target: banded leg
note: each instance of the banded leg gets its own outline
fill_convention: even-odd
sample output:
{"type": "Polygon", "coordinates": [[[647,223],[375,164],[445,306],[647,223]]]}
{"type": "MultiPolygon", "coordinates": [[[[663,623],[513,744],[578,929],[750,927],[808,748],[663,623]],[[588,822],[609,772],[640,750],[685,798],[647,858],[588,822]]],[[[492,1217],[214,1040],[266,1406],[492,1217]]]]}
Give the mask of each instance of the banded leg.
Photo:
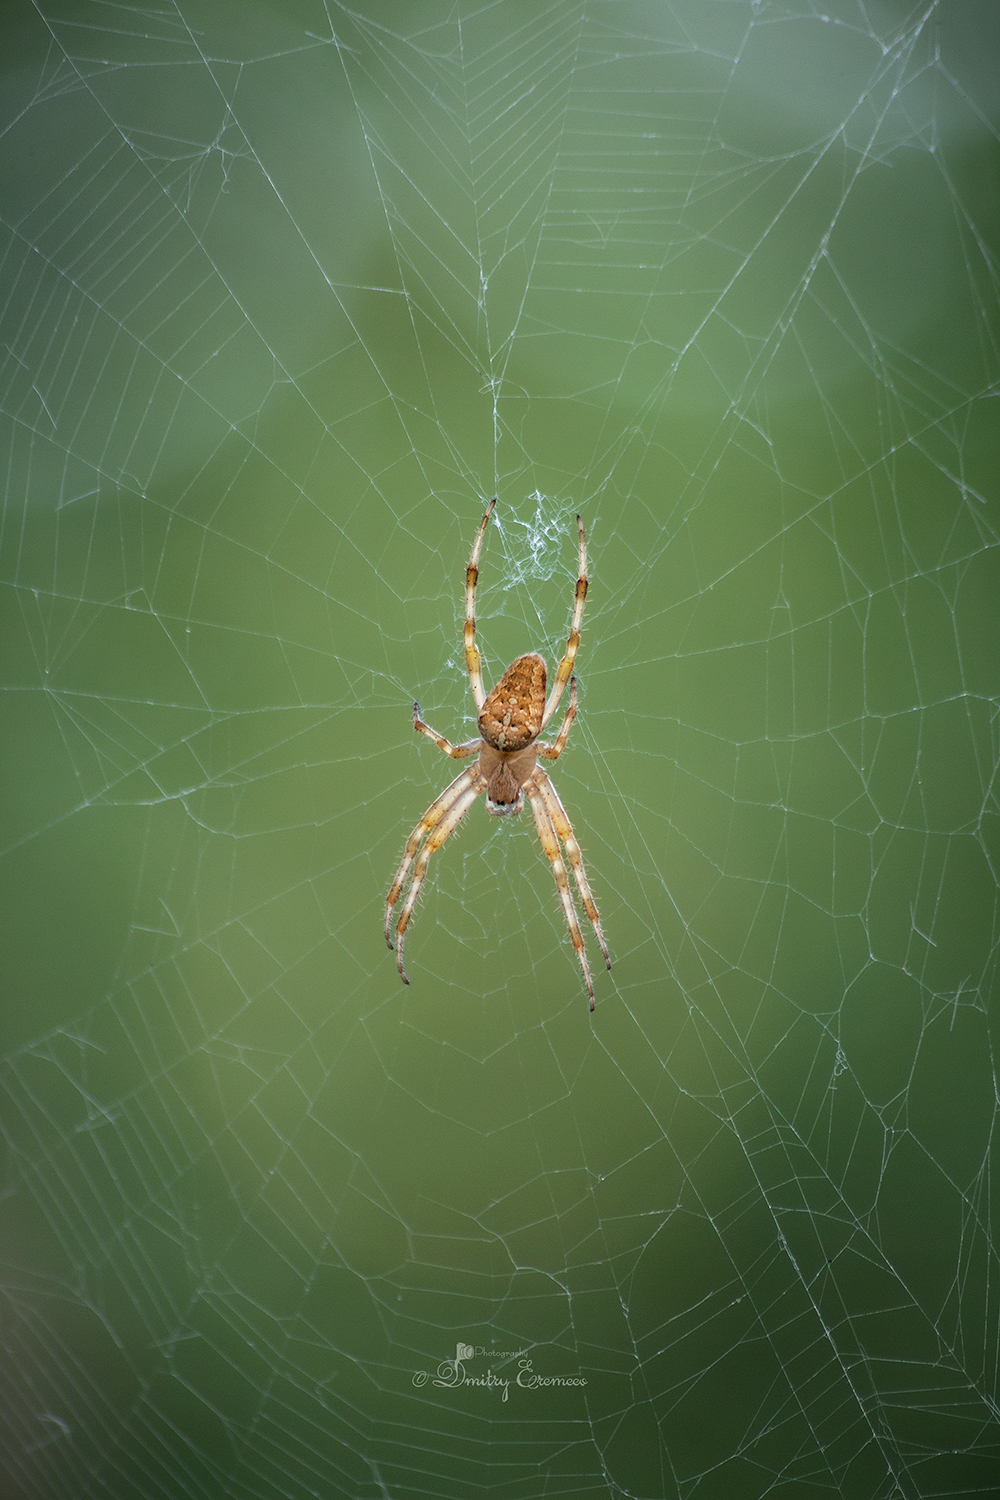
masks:
{"type": "Polygon", "coordinates": [[[425,723],[420,717],[420,707],[418,702],[413,703],[413,724],[416,731],[425,735],[433,741],[441,751],[454,758],[462,758],[475,754],[480,750],[481,740],[476,740],[455,746],[425,723]]]}
{"type": "Polygon", "coordinates": [[[464,630],[464,646],[471,691],[478,711],[482,709],[485,698],[482,677],[481,658],[475,643],[475,594],[478,575],[478,564],[484,533],[497,502],[496,496],[491,500],[483,519],[471,555],[467,569],[466,584],[466,616],[464,630]]]}
{"type": "Polygon", "coordinates": [[[536,767],[533,777],[557,833],[566,851],[566,856],[575,879],[584,908],[593,928],[609,971],[611,967],[610,956],[604,939],[598,910],[592,894],[586,874],[581,852],[568,816],[553,784],[545,772],[536,767]]]}
{"type": "Polygon", "coordinates": [[[550,760],[556,760],[561,754],[567,742],[570,729],[575,719],[577,712],[577,689],[575,675],[571,679],[571,694],[570,703],[555,742],[552,746],[540,745],[538,751],[540,757],[550,760]]]}
{"type": "Polygon", "coordinates": [[[411,883],[402,907],[396,929],[397,968],[404,983],[409,982],[404,969],[403,954],[405,932],[411,918],[432,855],[454,831],[487,784],[478,767],[474,766],[463,773],[453,787],[464,781],[468,783],[460,789],[430,832],[414,863],[411,883]]]}
{"type": "Polygon", "coordinates": [[[544,800],[536,771],[526,785],[538,835],[545,853],[550,862],[572,942],[583,971],[592,1011],[595,1007],[594,990],[585,951],[584,942],[571,896],[566,869],[556,831],[549,811],[544,800]]]}
{"type": "Polygon", "coordinates": [[[392,949],[391,922],[393,909],[399,899],[408,874],[424,836],[436,828],[455,802],[470,785],[481,779],[477,766],[472,766],[463,771],[427,809],[407,840],[403,857],[387,897],[385,931],[387,945],[392,949]]]}
{"type": "Polygon", "coordinates": [[[579,569],[571,625],[565,653],[559,665],[542,719],[542,729],[548,724],[571,676],[580,641],[580,632],[588,583],[584,531],[579,514],[577,518],[579,541],[579,569]]]}

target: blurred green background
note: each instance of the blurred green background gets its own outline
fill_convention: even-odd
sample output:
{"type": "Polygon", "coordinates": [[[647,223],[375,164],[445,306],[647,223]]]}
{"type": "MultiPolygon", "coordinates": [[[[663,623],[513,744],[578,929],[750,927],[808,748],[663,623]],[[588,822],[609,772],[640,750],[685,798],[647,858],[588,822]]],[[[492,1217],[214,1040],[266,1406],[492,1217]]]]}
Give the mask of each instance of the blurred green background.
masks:
{"type": "Polygon", "coordinates": [[[991,3],[825,5],[576,0],[481,7],[368,0],[351,10],[313,0],[124,7],[97,0],[12,0],[2,10],[2,422],[7,473],[0,548],[4,1083],[4,1497],[684,1497],[981,1495],[999,1490],[996,1126],[998,559],[998,13],[991,3]],[[411,729],[411,701],[452,740],[474,732],[461,643],[464,567],[486,500],[497,493],[478,599],[487,682],[526,649],[560,657],[572,605],[575,513],[586,521],[592,578],[579,665],[581,713],[554,778],[579,834],[615,963],[608,976],[588,932],[598,1000],[592,1017],[531,819],[497,823],[478,805],[434,863],[408,943],[408,989],[381,937],[385,893],[410,828],[457,769],[411,729]]]}

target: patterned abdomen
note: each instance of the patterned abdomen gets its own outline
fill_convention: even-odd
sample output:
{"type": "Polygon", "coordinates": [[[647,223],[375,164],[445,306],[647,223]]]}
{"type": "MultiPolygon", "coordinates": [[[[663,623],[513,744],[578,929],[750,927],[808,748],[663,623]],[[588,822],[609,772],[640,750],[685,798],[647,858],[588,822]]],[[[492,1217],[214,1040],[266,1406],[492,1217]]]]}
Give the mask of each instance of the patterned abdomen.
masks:
{"type": "Polygon", "coordinates": [[[500,681],[487,696],[478,719],[479,730],[485,742],[497,750],[508,752],[522,749],[533,741],[541,730],[546,694],[546,665],[544,659],[535,652],[520,657],[507,669],[500,681]]]}

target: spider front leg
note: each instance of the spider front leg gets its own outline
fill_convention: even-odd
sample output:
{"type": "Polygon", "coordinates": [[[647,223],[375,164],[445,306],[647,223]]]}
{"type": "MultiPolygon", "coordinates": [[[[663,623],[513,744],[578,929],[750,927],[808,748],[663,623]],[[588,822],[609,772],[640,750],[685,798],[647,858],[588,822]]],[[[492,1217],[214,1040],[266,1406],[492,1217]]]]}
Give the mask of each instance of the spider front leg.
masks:
{"type": "Polygon", "coordinates": [[[607,970],[611,970],[611,961],[603,934],[598,910],[591,891],[583,862],[582,855],[569,818],[550,778],[539,767],[534,774],[534,779],[557,834],[565,849],[567,859],[574,876],[585,911],[591,923],[605,959],[607,970]]]}
{"type": "Polygon", "coordinates": [[[403,955],[405,932],[410,920],[432,855],[446,840],[459,824],[475,800],[485,788],[486,782],[476,765],[465,770],[429,809],[408,840],[402,864],[387,898],[386,936],[390,949],[392,945],[390,930],[392,910],[401,893],[411,862],[413,866],[412,879],[400,913],[396,928],[397,967],[404,983],[409,984],[404,968],[403,955]],[[414,857],[424,832],[428,832],[426,842],[414,861],[414,857]]]}
{"type": "Polygon", "coordinates": [[[572,942],[582,969],[589,997],[591,1011],[595,1009],[595,995],[581,931],[570,891],[566,869],[556,831],[548,808],[542,795],[536,772],[528,782],[526,787],[539,838],[545,853],[550,862],[572,942]]]}
{"type": "Polygon", "coordinates": [[[393,946],[391,934],[391,922],[393,910],[402,892],[411,866],[425,836],[436,827],[468,785],[474,782],[479,775],[478,767],[471,767],[463,771],[427,809],[406,842],[403,857],[387,896],[385,928],[386,940],[390,950],[393,946]]]}

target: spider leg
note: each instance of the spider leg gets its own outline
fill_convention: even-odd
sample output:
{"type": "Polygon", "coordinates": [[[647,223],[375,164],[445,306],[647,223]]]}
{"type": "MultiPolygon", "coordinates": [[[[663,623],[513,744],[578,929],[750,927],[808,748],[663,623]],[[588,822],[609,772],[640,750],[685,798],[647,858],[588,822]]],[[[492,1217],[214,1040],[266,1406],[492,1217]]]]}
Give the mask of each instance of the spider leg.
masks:
{"type": "Polygon", "coordinates": [[[561,698],[572,673],[580,641],[580,632],[588,584],[584,533],[581,518],[577,516],[579,543],[579,569],[571,625],[565,653],[560,663],[542,718],[542,730],[548,724],[561,698]]]}
{"type": "Polygon", "coordinates": [[[571,694],[570,703],[555,742],[552,746],[538,745],[538,753],[544,759],[555,760],[560,756],[567,742],[570,729],[575,719],[577,712],[577,691],[576,678],[574,675],[571,679],[571,694]]]}
{"type": "Polygon", "coordinates": [[[566,869],[555,827],[542,790],[542,781],[548,781],[537,769],[525,786],[530,802],[538,835],[545,853],[550,862],[570,935],[583,972],[590,1001],[590,1010],[595,1008],[594,990],[585,951],[583,939],[569,887],[566,869]]]}
{"type": "Polygon", "coordinates": [[[478,711],[482,709],[485,699],[482,677],[481,658],[475,643],[475,593],[478,574],[478,564],[484,533],[498,500],[494,497],[491,501],[484,516],[472,550],[466,576],[466,616],[464,630],[464,646],[471,691],[478,711]]]}
{"type": "MultiPolygon", "coordinates": [[[[410,920],[432,855],[454,831],[476,799],[485,788],[486,780],[475,765],[461,774],[444,795],[452,794],[448,804],[438,815],[414,864],[411,883],[402,907],[396,929],[397,968],[404,983],[409,982],[404,969],[403,954],[405,932],[410,920]]],[[[408,849],[430,814],[426,814],[407,845],[408,849]]],[[[387,914],[387,933],[390,919],[391,905],[387,914]]],[[[409,862],[404,857],[404,866],[409,862]]]]}
{"type": "Polygon", "coordinates": [[[388,947],[393,948],[391,934],[391,920],[393,909],[399,899],[409,871],[425,835],[435,828],[460,795],[479,776],[478,767],[472,766],[463,771],[431,804],[411,833],[405,846],[403,857],[387,897],[385,931],[388,947]]]}
{"type": "Polygon", "coordinates": [[[455,747],[445,738],[437,733],[420,718],[420,710],[419,703],[414,702],[413,709],[413,722],[415,730],[433,740],[439,749],[453,758],[461,758],[469,756],[478,752],[482,742],[478,739],[455,747]]]}
{"type": "Polygon", "coordinates": [[[602,951],[608,970],[611,970],[611,961],[603,934],[598,910],[591,891],[580,849],[569,818],[554,786],[547,774],[537,767],[533,777],[557,833],[565,848],[566,856],[573,873],[585,911],[592,925],[602,951]]]}

